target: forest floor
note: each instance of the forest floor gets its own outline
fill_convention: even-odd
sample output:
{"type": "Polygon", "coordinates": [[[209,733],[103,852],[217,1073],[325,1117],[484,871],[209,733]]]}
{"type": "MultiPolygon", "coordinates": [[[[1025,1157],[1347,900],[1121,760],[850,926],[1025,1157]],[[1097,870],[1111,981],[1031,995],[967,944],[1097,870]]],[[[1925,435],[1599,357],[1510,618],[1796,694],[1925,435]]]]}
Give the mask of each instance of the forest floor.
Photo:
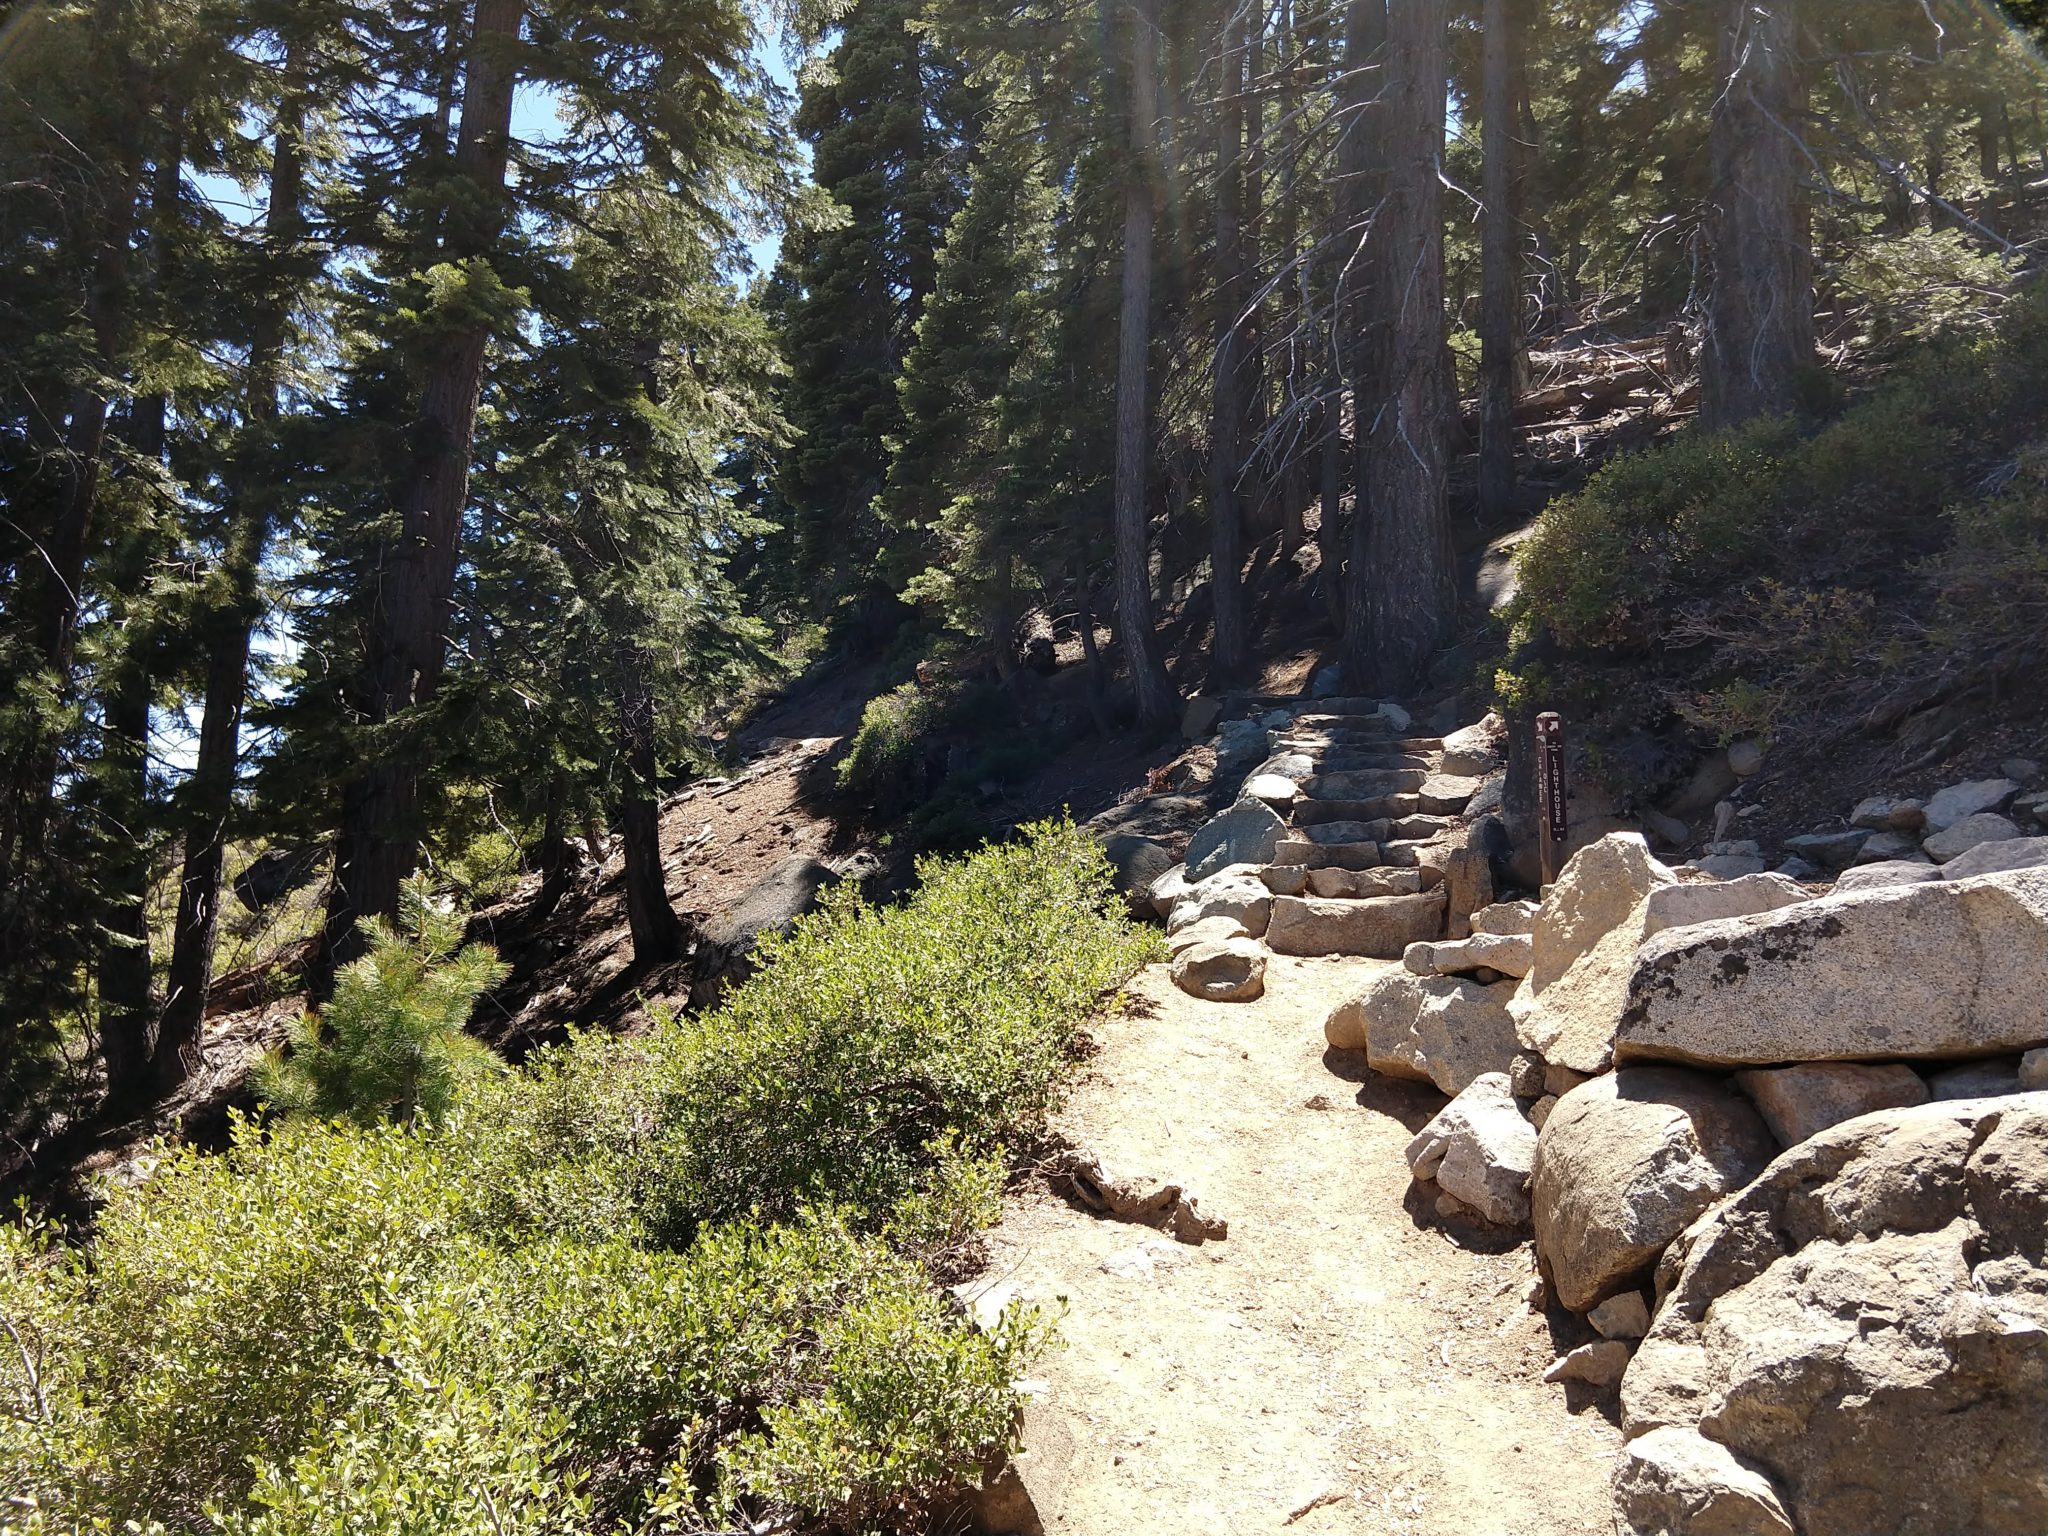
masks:
{"type": "Polygon", "coordinates": [[[1228,1239],[1188,1248],[1151,1229],[1089,1215],[1036,1181],[1014,1197],[991,1241],[991,1268],[963,1293],[993,1305],[1015,1296],[1062,1313],[1059,1343],[1034,1370],[1039,1394],[1026,1417],[1023,1471],[1049,1536],[1238,1536],[1242,1532],[1372,1533],[1376,1536],[1567,1536],[1608,1528],[1610,1460],[1619,1444],[1608,1401],[1539,1381],[1558,1350],[1550,1321],[1525,1303],[1533,1268],[1528,1245],[1447,1230],[1414,1197],[1401,1149],[1444,1101],[1429,1089],[1366,1075],[1362,1059],[1325,1050],[1321,1024],[1331,1006],[1372,977],[1375,962],[1271,959],[1265,999],[1253,1005],[1211,1005],[1181,995],[1156,966],[1131,983],[1132,1009],[1098,1026],[1098,1051],[1056,1127],[1071,1144],[1097,1154],[1117,1178],[1172,1178],[1230,1224],[1228,1239]]]}

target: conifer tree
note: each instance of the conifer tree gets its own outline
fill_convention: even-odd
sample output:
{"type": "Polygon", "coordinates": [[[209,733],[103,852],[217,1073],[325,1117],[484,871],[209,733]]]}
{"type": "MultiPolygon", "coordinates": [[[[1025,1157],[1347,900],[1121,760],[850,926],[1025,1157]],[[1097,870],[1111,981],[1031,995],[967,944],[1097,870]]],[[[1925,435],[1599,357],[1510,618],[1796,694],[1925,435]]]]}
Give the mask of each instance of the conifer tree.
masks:
{"type": "Polygon", "coordinates": [[[962,138],[973,104],[957,64],[940,56],[920,28],[918,0],[860,0],[844,18],[834,48],[805,84],[794,126],[811,147],[815,183],[844,211],[837,226],[797,232],[784,250],[772,300],[791,373],[786,406],[797,440],[781,458],[775,488],[800,578],[829,605],[850,600],[870,609],[884,601],[906,574],[888,558],[886,529],[871,509],[889,477],[888,441],[903,431],[897,380],[936,276],[940,246],[963,195],[966,165],[962,138]]]}

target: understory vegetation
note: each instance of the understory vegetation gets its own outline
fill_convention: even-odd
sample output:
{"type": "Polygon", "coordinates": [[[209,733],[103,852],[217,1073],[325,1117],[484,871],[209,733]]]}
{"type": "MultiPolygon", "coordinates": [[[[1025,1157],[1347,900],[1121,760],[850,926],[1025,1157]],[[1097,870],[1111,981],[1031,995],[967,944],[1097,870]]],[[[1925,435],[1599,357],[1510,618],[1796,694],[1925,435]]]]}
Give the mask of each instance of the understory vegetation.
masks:
{"type": "MultiPolygon", "coordinates": [[[[632,1042],[584,1036],[516,1073],[454,1072],[444,1113],[371,1083],[363,1122],[295,1115],[239,1123],[226,1156],[169,1150],[141,1177],[112,1186],[88,1246],[45,1227],[0,1227],[0,1530],[507,1535],[512,1532],[903,1529],[998,1458],[1013,1431],[1015,1377],[1048,1340],[1050,1320],[1014,1306],[984,1332],[937,1286],[993,1212],[1011,1149],[1030,1140],[1059,1096],[1083,1017],[1158,947],[1121,917],[1101,855],[1072,826],[1048,824],[960,863],[926,866],[919,895],[889,910],[841,894],[766,951],[763,970],[709,1017],[668,1021],[632,1042]]],[[[430,1021],[490,957],[455,958],[428,913],[426,935],[386,934],[341,992],[372,1035],[397,1012],[430,1021]]]]}
{"type": "Polygon", "coordinates": [[[1973,686],[1998,683],[2041,658],[2048,598],[2048,297],[2036,286],[2008,304],[1987,332],[1939,337],[1904,353],[1876,384],[1816,427],[1777,417],[1716,434],[1690,429],[1663,446],[1616,460],[1577,494],[1552,503],[1517,557],[1521,588],[1509,612],[1514,652],[1498,683],[1507,702],[1538,697],[1573,712],[1590,733],[1614,747],[1603,767],[1623,788],[1650,789],[1675,766],[1650,744],[1671,738],[1672,716],[1709,741],[1773,737],[1827,719],[1897,716],[1973,686]]]}

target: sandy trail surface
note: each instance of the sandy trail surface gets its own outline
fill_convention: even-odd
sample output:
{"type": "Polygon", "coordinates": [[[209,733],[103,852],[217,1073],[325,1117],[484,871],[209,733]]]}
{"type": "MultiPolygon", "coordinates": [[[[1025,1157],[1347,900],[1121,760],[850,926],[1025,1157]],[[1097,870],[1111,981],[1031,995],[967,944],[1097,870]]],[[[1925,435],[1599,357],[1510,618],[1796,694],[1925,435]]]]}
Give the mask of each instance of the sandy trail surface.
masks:
{"type": "Polygon", "coordinates": [[[1329,1009],[1375,974],[1375,962],[1272,959],[1263,1001],[1229,1007],[1183,997],[1157,966],[1132,982],[1133,1009],[1098,1026],[1099,1050],[1058,1124],[1072,1144],[1098,1154],[1114,1176],[1172,1177],[1231,1224],[1227,1240],[1189,1248],[1147,1228],[1090,1215],[1037,1184],[1015,1199],[992,1239],[993,1265],[974,1287],[988,1305],[1016,1295],[1064,1311],[1060,1345],[1033,1370],[1038,1394],[1026,1418],[1026,1478],[1051,1536],[1223,1536],[1272,1531],[1438,1536],[1544,1536],[1611,1531],[1608,1477],[1620,1439],[1600,1407],[1538,1379],[1557,1351],[1549,1321],[1527,1310],[1530,1248],[1445,1229],[1412,1191],[1401,1149],[1444,1100],[1427,1089],[1365,1076],[1362,1058],[1326,1051],[1320,1026],[1329,1009]]]}

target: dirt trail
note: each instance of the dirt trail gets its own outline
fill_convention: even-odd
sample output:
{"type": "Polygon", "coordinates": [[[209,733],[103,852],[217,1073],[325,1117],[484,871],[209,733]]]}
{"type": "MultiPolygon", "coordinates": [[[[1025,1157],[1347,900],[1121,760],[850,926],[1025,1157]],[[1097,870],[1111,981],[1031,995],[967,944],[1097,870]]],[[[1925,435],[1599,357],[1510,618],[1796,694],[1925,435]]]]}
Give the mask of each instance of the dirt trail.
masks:
{"type": "Polygon", "coordinates": [[[1091,1217],[1041,1189],[1017,1201],[992,1239],[994,1264],[976,1290],[1066,1306],[1059,1347],[1036,1370],[1043,1390],[1027,1417],[1028,1479],[1050,1536],[1223,1536],[1272,1531],[1419,1536],[1574,1536],[1612,1529],[1607,1478],[1619,1436],[1597,1410],[1538,1380],[1554,1353],[1549,1327],[1523,1301],[1532,1266],[1527,1245],[1489,1254],[1460,1246],[1412,1201],[1401,1148],[1443,1101],[1429,1090],[1363,1076],[1362,1061],[1325,1052],[1320,1024],[1335,1000],[1371,977],[1376,963],[1273,958],[1260,1004],[1212,1006],[1182,996],[1157,966],[1133,982],[1136,1011],[1099,1027],[1100,1050],[1059,1127],[1118,1176],[1173,1176],[1231,1225],[1228,1240],[1189,1249],[1145,1228],[1091,1217]]]}

